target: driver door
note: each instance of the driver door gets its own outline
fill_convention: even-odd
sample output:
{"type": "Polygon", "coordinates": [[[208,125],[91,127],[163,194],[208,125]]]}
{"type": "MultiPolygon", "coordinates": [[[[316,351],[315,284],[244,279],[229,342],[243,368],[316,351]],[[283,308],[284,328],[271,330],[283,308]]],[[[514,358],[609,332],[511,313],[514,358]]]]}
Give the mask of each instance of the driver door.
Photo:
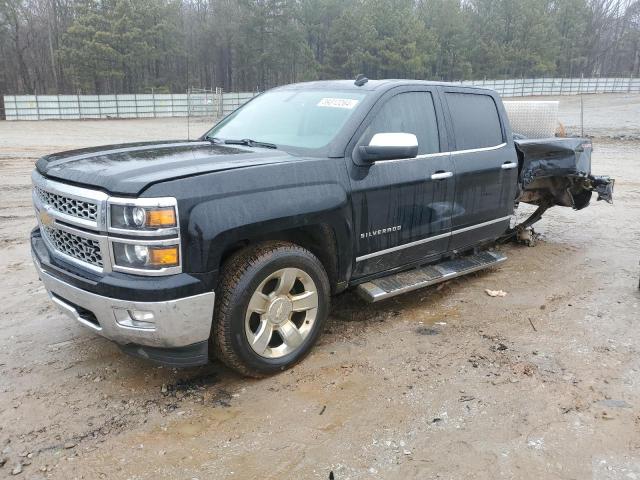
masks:
{"type": "Polygon", "coordinates": [[[454,196],[454,169],[444,131],[443,116],[437,90],[427,87],[405,87],[392,90],[383,96],[369,114],[354,137],[356,141],[350,145],[352,152],[362,145],[368,145],[375,133],[414,133],[418,140],[418,157],[363,163],[352,157],[348,162],[352,192],[356,261],[353,273],[354,278],[365,276],[415,263],[426,262],[437,257],[447,250],[451,228],[451,213],[454,196]]]}

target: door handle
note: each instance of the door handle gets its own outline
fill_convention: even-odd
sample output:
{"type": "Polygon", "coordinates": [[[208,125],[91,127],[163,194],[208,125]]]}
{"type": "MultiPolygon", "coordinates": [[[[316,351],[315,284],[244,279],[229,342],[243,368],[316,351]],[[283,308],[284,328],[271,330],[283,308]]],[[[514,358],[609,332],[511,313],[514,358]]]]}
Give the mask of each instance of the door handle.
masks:
{"type": "Polygon", "coordinates": [[[501,168],[504,169],[513,169],[518,167],[517,163],[513,162],[506,162],[502,164],[501,168]]]}
{"type": "Polygon", "coordinates": [[[440,180],[448,178],[450,178],[453,176],[453,172],[446,172],[440,171],[433,174],[429,177],[433,180],[440,180]]]}

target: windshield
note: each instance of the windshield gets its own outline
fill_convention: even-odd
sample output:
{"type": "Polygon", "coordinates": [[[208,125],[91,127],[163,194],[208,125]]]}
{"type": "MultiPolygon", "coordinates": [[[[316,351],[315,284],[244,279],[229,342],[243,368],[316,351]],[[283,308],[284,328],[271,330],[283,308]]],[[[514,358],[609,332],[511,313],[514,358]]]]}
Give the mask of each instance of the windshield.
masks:
{"type": "Polygon", "coordinates": [[[207,133],[206,137],[222,140],[249,140],[279,145],[315,149],[324,147],[334,138],[366,94],[361,92],[326,90],[277,90],[262,94],[227,117],[207,133]]]}

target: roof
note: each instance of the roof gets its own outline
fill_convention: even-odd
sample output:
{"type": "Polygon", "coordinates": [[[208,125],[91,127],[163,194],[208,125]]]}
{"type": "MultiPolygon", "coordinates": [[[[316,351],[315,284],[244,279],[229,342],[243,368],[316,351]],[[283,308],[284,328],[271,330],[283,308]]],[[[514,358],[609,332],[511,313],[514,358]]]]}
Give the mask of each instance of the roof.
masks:
{"type": "Polygon", "coordinates": [[[304,82],[286,85],[276,88],[279,89],[324,89],[347,90],[362,90],[371,91],[381,89],[387,89],[395,86],[408,85],[448,86],[453,86],[465,88],[472,88],[477,89],[481,87],[469,86],[465,86],[448,82],[431,81],[407,79],[390,79],[370,80],[365,84],[361,86],[354,85],[355,79],[349,80],[329,80],[304,82]]]}

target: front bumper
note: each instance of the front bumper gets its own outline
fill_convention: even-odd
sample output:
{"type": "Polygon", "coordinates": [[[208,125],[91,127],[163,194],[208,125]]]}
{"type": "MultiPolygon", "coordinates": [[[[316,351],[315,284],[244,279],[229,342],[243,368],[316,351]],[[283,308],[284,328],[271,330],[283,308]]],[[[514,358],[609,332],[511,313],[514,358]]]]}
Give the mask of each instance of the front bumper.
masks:
{"type": "Polygon", "coordinates": [[[150,302],[123,300],[99,295],[76,287],[54,276],[55,270],[48,271],[36,254],[32,252],[37,272],[51,298],[58,308],[80,324],[105,337],[125,347],[125,351],[144,357],[151,358],[158,356],[158,349],[177,349],[199,345],[197,349],[201,357],[203,346],[206,354],[206,343],[210,334],[215,296],[214,292],[208,292],[186,297],[164,301],[154,301],[150,302]],[[133,312],[142,312],[146,315],[144,324],[134,321],[132,316],[133,312]],[[150,346],[147,350],[156,354],[145,354],[145,348],[150,346]]]}

